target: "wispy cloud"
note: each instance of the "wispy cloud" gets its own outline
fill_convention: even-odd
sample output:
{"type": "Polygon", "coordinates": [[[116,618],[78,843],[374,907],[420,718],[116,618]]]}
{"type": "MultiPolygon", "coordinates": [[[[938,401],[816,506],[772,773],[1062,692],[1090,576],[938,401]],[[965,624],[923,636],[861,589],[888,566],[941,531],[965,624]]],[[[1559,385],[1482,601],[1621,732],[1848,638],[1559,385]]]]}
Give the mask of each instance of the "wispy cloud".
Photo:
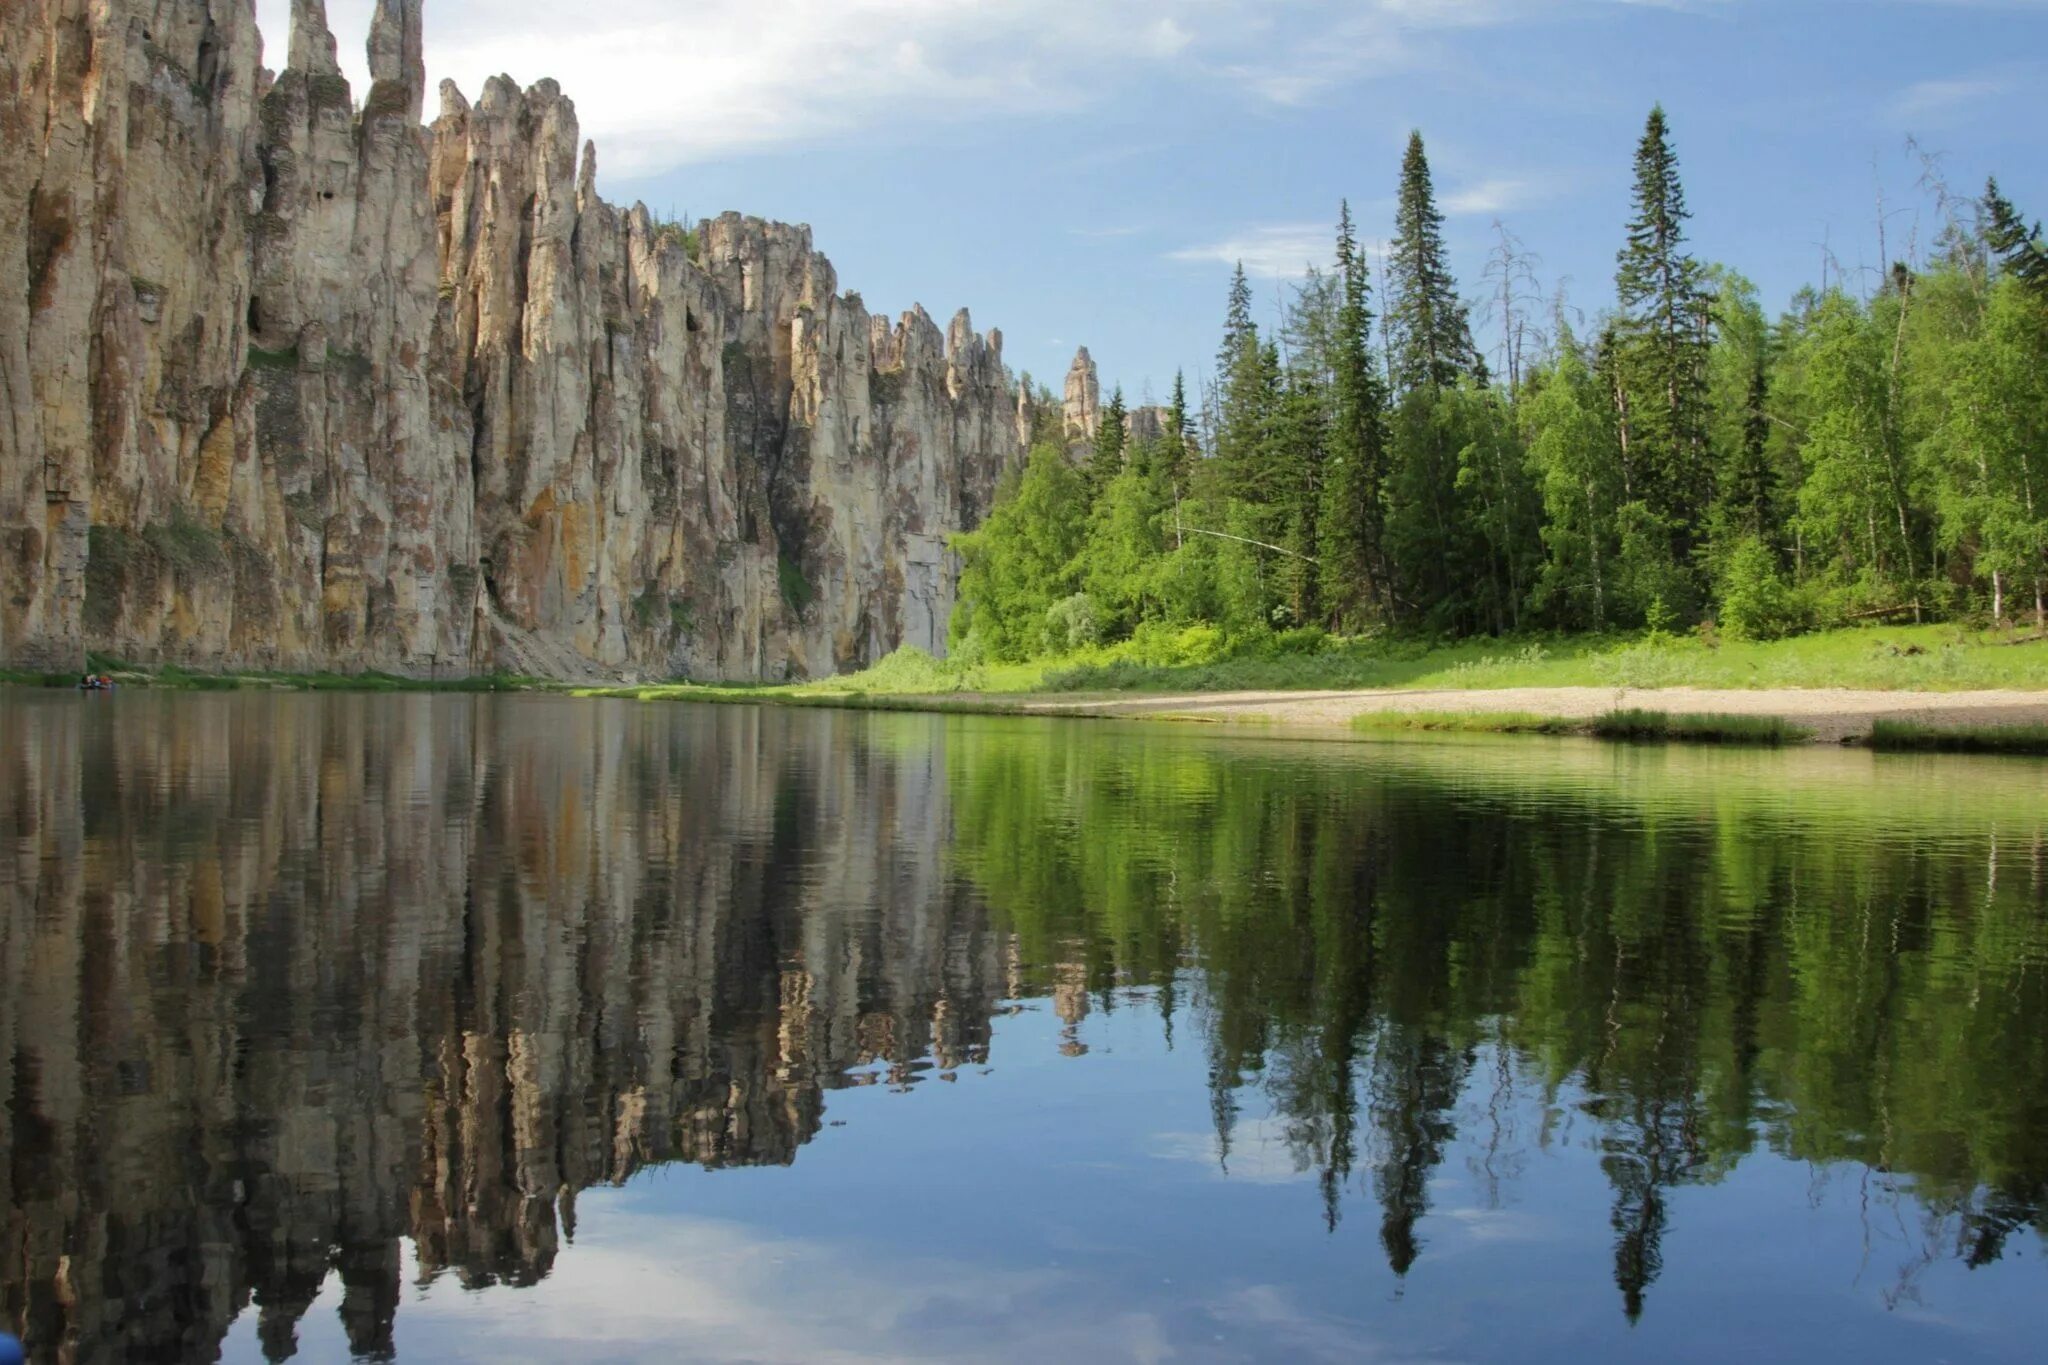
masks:
{"type": "Polygon", "coordinates": [[[1907,87],[1893,102],[1891,114],[1898,122],[1912,124],[1941,124],[1953,120],[1970,107],[2009,94],[2020,87],[2019,73],[2010,71],[1980,73],[1956,78],[1924,80],[1907,87]]]}
{"type": "Polygon", "coordinates": [[[1517,178],[1491,178],[1465,185],[1441,197],[1441,204],[1445,213],[1464,216],[1493,216],[1527,204],[1534,197],[1537,188],[1533,182],[1517,178]]]}
{"type": "Polygon", "coordinates": [[[1251,227],[1212,242],[1180,248],[1166,253],[1166,260],[1187,263],[1234,265],[1242,263],[1248,275],[1264,278],[1293,277],[1311,267],[1326,268],[1334,255],[1334,230],[1330,225],[1317,223],[1285,223],[1251,227]]]}
{"type": "MultiPolygon", "coordinates": [[[[1440,58],[1440,41],[1462,30],[1547,20],[1559,13],[1556,0],[1224,0],[982,0],[697,0],[612,0],[599,10],[550,0],[436,0],[425,9],[430,78],[453,78],[472,96],[489,75],[504,72],[525,83],[551,75],[576,102],[583,133],[598,140],[602,170],[632,179],[682,164],[772,147],[803,145],[939,117],[955,121],[1082,109],[1149,76],[1207,83],[1246,99],[1280,105],[1305,105],[1360,77],[1425,67],[1440,58]]],[[[373,0],[328,0],[345,68],[362,94],[362,45],[373,0]]],[[[290,0],[256,0],[273,64],[286,49],[290,0]]],[[[1573,9],[1616,8],[1644,0],[1576,0],[1573,9]]]]}

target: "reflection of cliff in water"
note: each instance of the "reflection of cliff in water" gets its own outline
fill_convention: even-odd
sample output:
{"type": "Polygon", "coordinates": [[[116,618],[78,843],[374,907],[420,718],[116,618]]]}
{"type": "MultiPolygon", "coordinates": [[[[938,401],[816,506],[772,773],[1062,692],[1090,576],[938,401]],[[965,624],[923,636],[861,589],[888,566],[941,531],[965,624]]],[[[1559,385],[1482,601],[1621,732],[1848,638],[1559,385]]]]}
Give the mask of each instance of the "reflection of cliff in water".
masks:
{"type": "Polygon", "coordinates": [[[213,1358],[227,1326],[253,1301],[265,1348],[287,1354],[300,1316],[338,1271],[352,1346],[389,1350],[408,1237],[421,1270],[474,1285],[538,1281],[574,1225],[576,1192],[655,1163],[787,1164],[821,1126],[824,1089],[858,1080],[901,1084],[984,1059],[1001,998],[1042,997],[1059,1053],[1094,1065],[1092,1012],[1144,1000],[1206,1060],[1217,1156],[1228,1168],[1245,1125],[1277,1133],[1297,1171],[1320,1179],[1328,1224],[1365,1212],[1394,1278],[1433,1266],[1434,1197],[1463,1163],[1498,1209],[1553,1146],[1578,1144],[1607,1187],[1581,1211],[1612,1249],[1611,1282],[1585,1285],[1631,1318],[1654,1309],[1682,1190],[1712,1186],[1755,1157],[1840,1173],[1925,1244],[1886,1301],[1935,1259],[1991,1263],[2048,1216],[2048,769],[1959,763],[1877,770],[1871,756],[1619,753],[1592,747],[1234,746],[1092,726],[534,699],[121,695],[0,705],[0,1183],[5,1320],[80,1360],[213,1358]]]}
{"type": "Polygon", "coordinates": [[[415,1237],[422,1273],[451,1270],[468,1283],[531,1282],[547,1273],[581,1190],[655,1162],[787,1163],[820,1126],[821,1090],[865,1062],[948,1068],[984,1056],[1003,966],[997,941],[937,870],[947,816],[929,748],[893,755],[838,728],[786,742],[790,713],[459,699],[131,697],[113,714],[76,705],[0,709],[0,1053],[13,1061],[0,1083],[6,1310],[35,1342],[73,1341],[78,1359],[207,1359],[253,1294],[266,1350],[281,1356],[330,1270],[339,1269],[352,1347],[387,1351],[400,1290],[400,1237],[415,1237]]]}

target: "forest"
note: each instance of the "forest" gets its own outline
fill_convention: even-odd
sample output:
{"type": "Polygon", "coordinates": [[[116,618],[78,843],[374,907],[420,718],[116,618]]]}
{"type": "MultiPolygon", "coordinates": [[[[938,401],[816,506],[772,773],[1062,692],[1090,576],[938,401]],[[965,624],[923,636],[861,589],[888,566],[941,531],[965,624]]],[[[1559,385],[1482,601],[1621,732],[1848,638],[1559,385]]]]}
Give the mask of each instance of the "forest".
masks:
{"type": "Polygon", "coordinates": [[[1291,288],[1283,323],[1262,333],[1243,266],[1233,275],[1214,376],[1176,377],[1156,438],[1132,439],[1120,388],[1107,402],[1093,443],[1069,444],[1057,402],[1041,401],[1033,448],[980,528],[955,540],[965,564],[950,642],[961,660],[1019,661],[1124,641],[1183,660],[1251,639],[1304,644],[1377,632],[1438,639],[1645,630],[1762,641],[1862,621],[2030,621],[2048,631],[2048,244],[1992,180],[1976,198],[1952,193],[1926,158],[1938,232],[1873,279],[1834,269],[1772,320],[1748,279],[1691,253],[1678,156],[1663,108],[1650,112],[1635,158],[1633,211],[1620,235],[1612,305],[1592,320],[1538,293],[1533,255],[1502,226],[1473,299],[1459,292],[1421,134],[1411,136],[1400,172],[1395,231],[1376,280],[1347,202],[1335,227],[1335,265],[1291,288]]]}

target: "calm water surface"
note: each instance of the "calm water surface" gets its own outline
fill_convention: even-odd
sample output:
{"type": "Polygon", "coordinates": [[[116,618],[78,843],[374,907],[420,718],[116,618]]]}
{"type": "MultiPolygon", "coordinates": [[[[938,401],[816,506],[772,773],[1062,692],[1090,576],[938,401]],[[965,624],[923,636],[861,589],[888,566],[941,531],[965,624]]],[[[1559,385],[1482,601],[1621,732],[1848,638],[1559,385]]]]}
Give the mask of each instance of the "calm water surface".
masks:
{"type": "Polygon", "coordinates": [[[0,1310],[39,1360],[450,1360],[2040,1360],[2048,1320],[2048,764],[1599,747],[1581,742],[1301,744],[1072,723],[490,697],[0,694],[0,1310]]]}

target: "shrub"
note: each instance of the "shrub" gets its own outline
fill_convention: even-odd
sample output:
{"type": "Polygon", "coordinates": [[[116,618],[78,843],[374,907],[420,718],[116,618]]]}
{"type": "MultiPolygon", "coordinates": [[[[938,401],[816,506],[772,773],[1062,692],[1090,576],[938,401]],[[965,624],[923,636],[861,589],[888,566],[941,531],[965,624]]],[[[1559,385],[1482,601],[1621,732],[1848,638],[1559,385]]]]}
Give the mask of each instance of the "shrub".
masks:
{"type": "Polygon", "coordinates": [[[1774,551],[1757,536],[1744,537],[1730,552],[1723,563],[1718,586],[1720,627],[1733,639],[1770,640],[1797,632],[1805,626],[1800,598],[1781,574],[1774,551]]]}
{"type": "Polygon", "coordinates": [[[1094,601],[1085,593],[1077,593],[1056,603],[1047,610],[1044,633],[1046,646],[1052,653],[1067,653],[1096,644],[1100,637],[1100,620],[1094,601]]]}

